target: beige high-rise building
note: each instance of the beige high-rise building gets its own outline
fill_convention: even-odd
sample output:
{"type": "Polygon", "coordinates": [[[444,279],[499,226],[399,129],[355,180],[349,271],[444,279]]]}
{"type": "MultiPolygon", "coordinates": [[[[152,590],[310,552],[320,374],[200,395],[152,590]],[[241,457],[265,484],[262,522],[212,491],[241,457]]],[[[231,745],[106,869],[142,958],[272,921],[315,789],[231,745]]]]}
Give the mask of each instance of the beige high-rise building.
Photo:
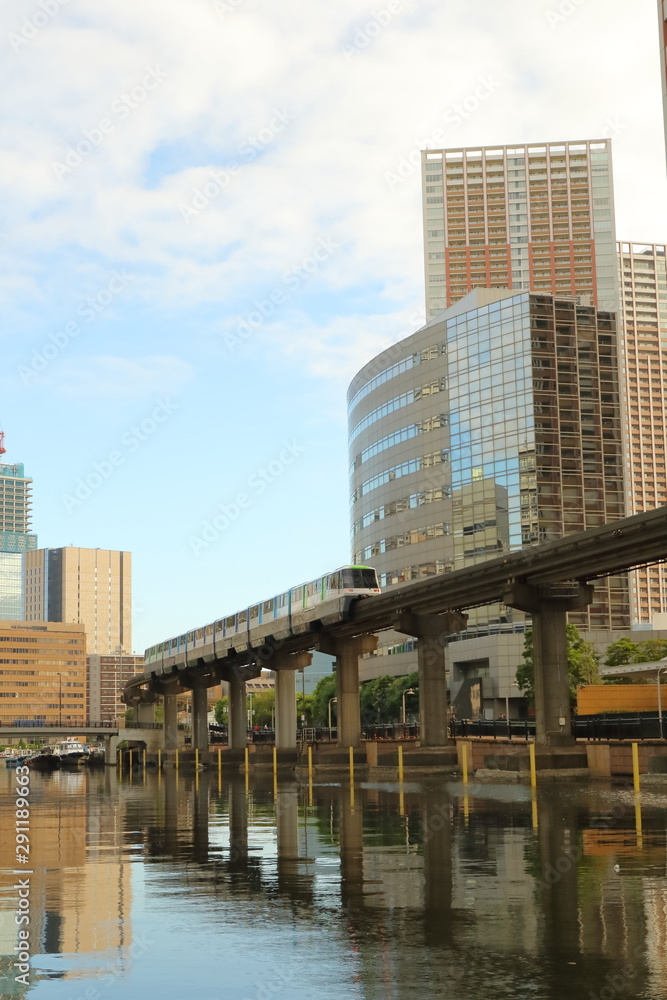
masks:
{"type": "Polygon", "coordinates": [[[81,624],[64,624],[42,621],[24,622],[0,621],[0,726],[26,722],[42,722],[48,725],[70,725],[75,733],[77,724],[86,722],[86,637],[81,624]]]}
{"type": "Polygon", "coordinates": [[[665,129],[665,140],[667,146],[667,0],[658,0],[659,39],[660,43],[662,91],[663,99],[663,109],[665,129]]]}
{"type": "Polygon", "coordinates": [[[422,151],[423,205],[427,319],[433,318],[476,287],[550,292],[562,296],[577,296],[584,303],[609,312],[617,309],[616,258],[612,171],[610,139],[572,142],[431,150],[422,151]]]}
{"type": "MultiPolygon", "coordinates": [[[[618,243],[619,282],[621,287],[622,371],[622,388],[625,401],[626,470],[627,476],[627,510],[631,515],[667,503],[666,439],[667,421],[667,400],[664,395],[667,382],[667,250],[666,245],[618,243]]],[[[652,624],[654,628],[667,628],[667,566],[659,564],[631,574],[631,595],[632,613],[635,624],[652,624]]]]}
{"type": "Polygon", "coordinates": [[[85,627],[88,651],[96,654],[128,653],[132,652],[131,615],[131,553],[127,552],[70,547],[50,549],[39,549],[26,553],[25,588],[26,621],[39,620],[81,624],[85,627]]]}

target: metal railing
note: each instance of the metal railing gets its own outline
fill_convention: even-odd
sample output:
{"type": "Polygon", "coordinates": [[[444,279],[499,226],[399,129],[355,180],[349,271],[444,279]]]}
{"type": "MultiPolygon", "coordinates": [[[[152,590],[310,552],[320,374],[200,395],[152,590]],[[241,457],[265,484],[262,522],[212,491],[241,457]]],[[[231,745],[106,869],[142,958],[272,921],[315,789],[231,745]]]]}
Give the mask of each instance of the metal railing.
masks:
{"type": "Polygon", "coordinates": [[[528,740],[534,738],[535,732],[535,722],[531,720],[452,720],[450,724],[450,733],[451,737],[465,738],[472,737],[498,739],[517,739],[528,740]]]}
{"type": "Polygon", "coordinates": [[[641,712],[637,713],[614,713],[592,716],[577,716],[574,721],[574,734],[576,738],[594,741],[607,740],[628,740],[633,741],[646,739],[657,740],[661,738],[659,713],[654,712],[641,712]]]}
{"type": "Polygon", "coordinates": [[[118,728],[117,722],[113,721],[88,720],[80,721],[67,719],[62,722],[49,722],[37,719],[38,720],[15,720],[11,722],[0,723],[0,729],[18,728],[47,730],[52,729],[78,731],[83,730],[114,729],[118,728]]]}

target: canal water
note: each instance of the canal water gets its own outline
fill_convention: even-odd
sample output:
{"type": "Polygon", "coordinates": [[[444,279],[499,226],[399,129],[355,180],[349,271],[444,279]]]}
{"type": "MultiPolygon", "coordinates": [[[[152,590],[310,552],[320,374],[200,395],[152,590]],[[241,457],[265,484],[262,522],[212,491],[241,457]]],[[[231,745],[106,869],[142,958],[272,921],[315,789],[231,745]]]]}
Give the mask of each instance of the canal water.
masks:
{"type": "Polygon", "coordinates": [[[643,792],[639,809],[631,788],[608,785],[545,784],[534,801],[526,787],[451,783],[441,778],[399,785],[331,780],[273,782],[273,778],[201,772],[199,776],[169,773],[118,777],[114,769],[76,773],[30,774],[28,822],[28,863],[18,861],[15,827],[18,776],[0,764],[0,996],[56,1000],[379,1000],[518,998],[585,1000],[625,997],[667,1000],[667,903],[666,848],[667,794],[643,792]],[[29,950],[29,972],[20,975],[29,950]]]}

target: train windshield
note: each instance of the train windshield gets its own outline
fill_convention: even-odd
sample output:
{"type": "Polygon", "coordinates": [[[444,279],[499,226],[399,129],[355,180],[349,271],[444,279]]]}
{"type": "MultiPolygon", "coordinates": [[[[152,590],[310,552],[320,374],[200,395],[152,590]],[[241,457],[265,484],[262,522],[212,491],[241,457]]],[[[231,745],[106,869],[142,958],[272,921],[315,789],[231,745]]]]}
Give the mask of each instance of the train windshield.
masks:
{"type": "Polygon", "coordinates": [[[378,583],[375,569],[364,567],[348,567],[341,572],[341,577],[342,589],[348,590],[355,589],[369,589],[374,590],[378,589],[378,583]]]}

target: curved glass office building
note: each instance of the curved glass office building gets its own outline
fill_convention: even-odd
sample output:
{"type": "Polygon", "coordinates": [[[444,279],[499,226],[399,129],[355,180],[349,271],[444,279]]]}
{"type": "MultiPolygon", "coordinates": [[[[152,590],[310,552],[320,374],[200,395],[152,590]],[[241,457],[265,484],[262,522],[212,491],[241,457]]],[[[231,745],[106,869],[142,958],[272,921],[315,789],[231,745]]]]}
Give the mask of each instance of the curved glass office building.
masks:
{"type": "MultiPolygon", "coordinates": [[[[477,288],[417,332],[376,357],[354,377],[348,392],[352,542],[353,560],[376,566],[383,588],[462,568],[528,545],[594,527],[624,515],[623,459],[615,315],[577,304],[574,298],[477,288]]],[[[570,618],[586,629],[618,629],[630,627],[626,577],[615,577],[598,583],[594,605],[570,618]]],[[[501,606],[471,610],[467,636],[522,629],[523,615],[501,606]]],[[[393,636],[398,653],[405,643],[393,636]]]]}

